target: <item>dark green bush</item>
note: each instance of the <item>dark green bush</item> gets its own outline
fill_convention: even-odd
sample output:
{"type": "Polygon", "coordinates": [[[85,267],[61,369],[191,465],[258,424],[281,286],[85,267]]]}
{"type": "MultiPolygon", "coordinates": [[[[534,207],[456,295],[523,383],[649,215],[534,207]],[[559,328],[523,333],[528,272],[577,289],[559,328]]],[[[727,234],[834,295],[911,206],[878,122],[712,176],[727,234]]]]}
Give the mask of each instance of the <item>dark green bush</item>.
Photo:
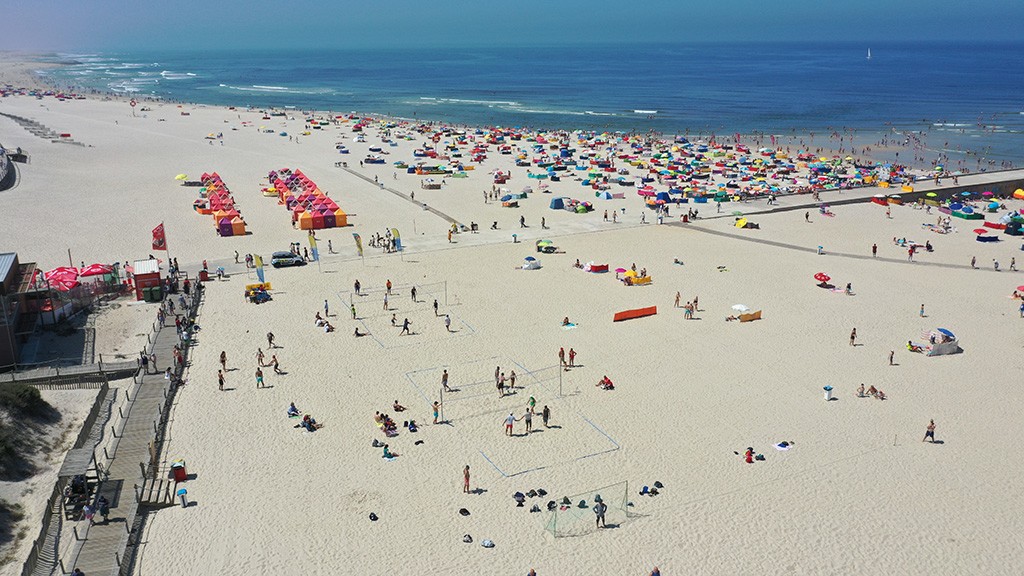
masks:
{"type": "Polygon", "coordinates": [[[0,385],[0,409],[7,411],[12,417],[27,416],[43,416],[52,411],[52,407],[43,399],[39,390],[31,386],[17,383],[0,385]]]}

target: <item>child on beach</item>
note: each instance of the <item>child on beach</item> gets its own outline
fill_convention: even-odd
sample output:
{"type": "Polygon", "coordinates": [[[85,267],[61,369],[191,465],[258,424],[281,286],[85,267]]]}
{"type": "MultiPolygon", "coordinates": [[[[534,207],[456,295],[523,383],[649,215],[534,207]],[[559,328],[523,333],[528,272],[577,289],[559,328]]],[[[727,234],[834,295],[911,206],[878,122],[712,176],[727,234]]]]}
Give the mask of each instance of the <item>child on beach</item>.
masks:
{"type": "Polygon", "coordinates": [[[438,425],[439,412],[441,407],[441,403],[437,401],[434,401],[432,406],[433,412],[433,423],[438,425]]]}

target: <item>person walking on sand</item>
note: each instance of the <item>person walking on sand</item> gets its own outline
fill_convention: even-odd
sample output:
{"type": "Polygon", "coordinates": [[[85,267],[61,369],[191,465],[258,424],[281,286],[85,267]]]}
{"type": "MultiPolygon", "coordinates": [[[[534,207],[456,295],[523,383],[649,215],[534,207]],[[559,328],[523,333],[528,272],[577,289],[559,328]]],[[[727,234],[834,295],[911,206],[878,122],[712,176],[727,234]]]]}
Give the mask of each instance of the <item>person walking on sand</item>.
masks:
{"type": "Polygon", "coordinates": [[[275,337],[273,333],[268,331],[267,336],[268,344],[268,348],[272,349],[275,347],[274,342],[275,337]]]}
{"type": "Polygon", "coordinates": [[[674,308],[678,308],[680,304],[681,295],[679,291],[677,291],[675,295],[674,304],[674,308]]]}
{"type": "Polygon", "coordinates": [[[220,362],[222,366],[222,368],[225,372],[227,371],[226,364],[227,359],[226,352],[227,351],[222,351],[220,355],[220,362]]]}
{"type": "Polygon", "coordinates": [[[224,384],[225,380],[223,371],[222,370],[218,370],[218,386],[220,391],[224,391],[224,384]]]}
{"type": "Polygon", "coordinates": [[[280,369],[279,368],[279,362],[276,356],[276,354],[274,354],[273,356],[272,354],[271,364],[275,373],[276,374],[280,374],[282,373],[280,369]]]}
{"type": "Polygon", "coordinates": [[[977,268],[976,263],[976,257],[972,256],[970,264],[972,269],[976,269],[977,268]]]}
{"type": "Polygon", "coordinates": [[[892,366],[894,365],[894,350],[891,350],[889,355],[888,362],[889,360],[889,365],[892,366]]]}
{"type": "Polygon", "coordinates": [[[924,304],[921,304],[919,312],[919,316],[922,318],[926,317],[925,316],[925,308],[924,304]]]}
{"type": "Polygon", "coordinates": [[[355,307],[353,303],[350,307],[351,315],[352,315],[352,319],[355,320],[357,319],[357,315],[355,307]]]}
{"type": "Polygon", "coordinates": [[[261,348],[258,348],[258,350],[256,356],[258,366],[265,366],[264,359],[264,353],[263,353],[261,348]]]}
{"type": "Polygon", "coordinates": [[[383,310],[387,311],[389,308],[389,300],[388,293],[386,293],[383,298],[383,310]]]}
{"type": "Polygon", "coordinates": [[[329,314],[329,304],[327,299],[325,299],[324,302],[324,313],[325,317],[331,316],[329,314]]]}
{"type": "Polygon", "coordinates": [[[504,421],[505,425],[505,434],[510,437],[513,436],[513,427],[516,419],[511,411],[504,421]]]}
{"type": "Polygon", "coordinates": [[[408,318],[404,318],[403,323],[402,329],[399,335],[411,335],[410,326],[411,322],[408,318]]]}
{"type": "Polygon", "coordinates": [[[1000,271],[1000,267],[999,262],[995,259],[993,259],[993,265],[994,269],[996,272],[1000,271]]]}
{"type": "Polygon", "coordinates": [[[922,442],[926,441],[930,441],[931,443],[935,443],[935,438],[934,433],[936,425],[933,419],[932,419],[926,429],[926,432],[922,442]]]}
{"type": "Polygon", "coordinates": [[[1017,271],[1017,269],[1015,261],[1015,257],[1011,257],[1009,268],[1010,271],[1017,271]]]}
{"type": "Polygon", "coordinates": [[[499,376],[498,385],[499,397],[503,397],[505,394],[506,377],[503,371],[499,376]]]}
{"type": "Polygon", "coordinates": [[[564,348],[560,348],[558,353],[559,363],[560,367],[566,366],[565,365],[565,353],[564,348]]]}
{"type": "Polygon", "coordinates": [[[360,283],[358,279],[357,278],[354,282],[354,291],[356,295],[360,295],[360,287],[361,287],[360,283]]]}
{"type": "Polygon", "coordinates": [[[445,317],[444,322],[446,329],[447,332],[451,332],[450,325],[451,325],[451,321],[450,316],[446,314],[445,317]]]}
{"type": "Polygon", "coordinates": [[[809,211],[808,211],[806,212],[805,213],[805,221],[806,223],[810,223],[809,216],[809,211]]]}
{"type": "Polygon", "coordinates": [[[435,299],[433,302],[433,310],[434,308],[435,317],[437,317],[439,315],[438,310],[439,304],[438,306],[438,301],[435,299]]]}
{"type": "Polygon", "coordinates": [[[698,309],[698,305],[699,297],[695,296],[693,300],[693,308],[694,312],[700,311],[698,309]]]}
{"type": "Polygon", "coordinates": [[[500,370],[500,366],[496,366],[494,374],[494,376],[496,384],[498,383],[499,379],[500,370]]]}
{"type": "Polygon", "coordinates": [[[392,284],[389,278],[386,282],[386,294],[390,295],[392,288],[392,284]]]}
{"type": "Polygon", "coordinates": [[[872,252],[872,258],[877,257],[877,245],[878,244],[874,243],[871,250],[872,252]]]}
{"type": "Polygon", "coordinates": [[[569,354],[569,358],[568,367],[575,367],[575,361],[576,353],[574,349],[570,348],[569,354]]]}
{"type": "Polygon", "coordinates": [[[522,419],[524,420],[527,434],[530,434],[532,430],[532,425],[533,409],[528,407],[524,413],[522,419]]]}
{"type": "Polygon", "coordinates": [[[856,328],[853,328],[853,329],[850,336],[850,346],[855,346],[856,344],[857,332],[856,328]]]}
{"type": "Polygon", "coordinates": [[[432,405],[433,415],[433,424],[438,424],[439,412],[441,407],[441,403],[435,400],[432,405]]]}
{"type": "Polygon", "coordinates": [[[544,405],[542,411],[542,419],[544,427],[547,428],[549,427],[550,410],[548,406],[544,405]]]}
{"type": "Polygon", "coordinates": [[[414,303],[417,302],[416,297],[417,291],[415,286],[414,285],[411,289],[411,298],[414,303]]]}
{"type": "Polygon", "coordinates": [[[255,373],[256,383],[258,389],[264,387],[264,376],[262,370],[258,367],[255,373]]]}
{"type": "Polygon", "coordinates": [[[513,369],[510,373],[509,380],[509,384],[510,384],[509,388],[510,390],[514,390],[516,386],[516,374],[514,370],[513,369]]]}
{"type": "Polygon", "coordinates": [[[443,372],[441,381],[442,385],[444,391],[450,392],[452,391],[449,386],[448,381],[449,383],[449,375],[447,370],[445,369],[443,372]]]}
{"type": "Polygon", "coordinates": [[[470,491],[470,468],[468,464],[464,466],[463,476],[464,484],[464,488],[463,492],[468,494],[470,491]]]}

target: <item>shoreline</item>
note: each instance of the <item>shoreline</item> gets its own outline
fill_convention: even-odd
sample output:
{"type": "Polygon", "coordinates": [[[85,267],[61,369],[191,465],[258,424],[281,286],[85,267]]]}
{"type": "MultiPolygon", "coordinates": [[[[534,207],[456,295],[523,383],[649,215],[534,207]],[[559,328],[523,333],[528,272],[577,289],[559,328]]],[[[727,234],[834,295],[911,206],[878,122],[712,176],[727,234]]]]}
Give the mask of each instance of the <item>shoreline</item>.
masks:
{"type": "MultiPolygon", "coordinates": [[[[948,152],[968,158],[972,152],[948,151],[918,146],[907,148],[916,136],[916,131],[903,132],[890,122],[881,121],[877,129],[837,130],[823,125],[816,128],[794,128],[772,131],[754,130],[736,134],[704,128],[696,129],[686,128],[673,132],[637,129],[627,130],[609,130],[583,125],[570,128],[527,122],[520,123],[524,130],[532,131],[559,130],[630,135],[647,135],[662,139],[672,139],[680,135],[698,141],[731,140],[738,134],[741,141],[759,148],[764,146],[788,148],[793,155],[798,150],[813,151],[814,154],[840,157],[853,156],[859,162],[872,162],[900,164],[925,172],[945,161],[941,159],[927,160],[924,155],[927,151],[941,157],[948,152]],[[914,150],[913,161],[907,161],[906,152],[914,150]],[[907,139],[902,147],[896,144],[896,139],[907,139]],[[901,150],[905,157],[899,158],[901,150]]],[[[251,105],[252,98],[214,98],[208,101],[181,100],[140,92],[134,93],[99,89],[58,81],[51,76],[36,73],[31,69],[29,86],[37,88],[76,91],[84,95],[119,102],[162,103],[256,110],[283,110],[296,113],[355,114],[379,120],[449,126],[471,129],[494,127],[490,124],[467,123],[456,121],[451,117],[413,117],[373,111],[323,109],[301,105],[251,105]]],[[[14,60],[21,65],[31,68],[56,69],[81,62],[73,59],[60,62],[41,60],[50,56],[40,53],[19,53],[14,60]]],[[[0,56],[0,65],[5,62],[0,56]]],[[[975,171],[986,171],[987,167],[975,171]]]]}

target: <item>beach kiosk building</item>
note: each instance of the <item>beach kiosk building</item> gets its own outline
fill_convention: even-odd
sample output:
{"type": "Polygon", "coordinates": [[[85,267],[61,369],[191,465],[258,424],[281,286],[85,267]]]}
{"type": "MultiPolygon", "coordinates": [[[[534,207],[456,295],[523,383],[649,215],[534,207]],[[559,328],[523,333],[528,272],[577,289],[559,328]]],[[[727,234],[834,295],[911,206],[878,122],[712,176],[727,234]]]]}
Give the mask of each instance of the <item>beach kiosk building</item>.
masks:
{"type": "Polygon", "coordinates": [[[162,289],[158,259],[146,259],[144,260],[136,260],[133,266],[135,287],[137,300],[144,300],[148,302],[160,302],[162,299],[162,289]]]}

